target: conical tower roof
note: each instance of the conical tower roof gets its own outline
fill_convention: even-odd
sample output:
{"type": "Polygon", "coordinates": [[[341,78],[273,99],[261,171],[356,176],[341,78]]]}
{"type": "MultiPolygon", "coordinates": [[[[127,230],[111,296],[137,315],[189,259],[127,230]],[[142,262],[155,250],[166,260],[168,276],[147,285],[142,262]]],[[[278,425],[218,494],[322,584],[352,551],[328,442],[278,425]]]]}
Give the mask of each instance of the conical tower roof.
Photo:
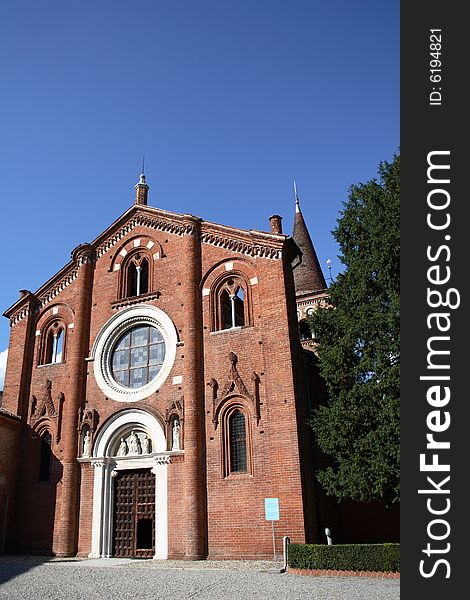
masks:
{"type": "Polygon", "coordinates": [[[302,261],[300,265],[293,270],[296,294],[310,292],[315,292],[326,289],[326,284],[315,250],[311,238],[300,209],[299,200],[295,188],[296,204],[296,208],[293,231],[293,238],[300,249],[302,253],[302,261]]]}

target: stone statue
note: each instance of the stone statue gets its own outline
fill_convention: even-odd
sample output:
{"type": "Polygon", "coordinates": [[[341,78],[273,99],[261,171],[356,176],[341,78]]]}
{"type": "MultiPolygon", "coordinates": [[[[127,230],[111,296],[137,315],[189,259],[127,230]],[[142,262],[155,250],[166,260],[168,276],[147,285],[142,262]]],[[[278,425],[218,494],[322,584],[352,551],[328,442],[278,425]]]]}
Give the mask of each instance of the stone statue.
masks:
{"type": "Polygon", "coordinates": [[[134,431],[131,431],[131,435],[129,439],[129,453],[132,454],[142,454],[142,450],[139,438],[138,437],[134,431]]]}
{"type": "Polygon", "coordinates": [[[172,450],[179,450],[180,448],[180,425],[179,421],[176,417],[173,422],[172,437],[172,450]]]}
{"type": "Polygon", "coordinates": [[[151,441],[148,435],[146,434],[144,435],[142,453],[145,454],[150,454],[151,452],[151,441]]]}
{"type": "Polygon", "coordinates": [[[128,453],[128,446],[126,440],[122,437],[121,436],[120,445],[118,449],[117,456],[126,456],[128,453]]]}
{"type": "Polygon", "coordinates": [[[85,457],[89,457],[90,455],[91,443],[91,439],[90,432],[91,431],[87,430],[83,439],[83,447],[82,456],[85,457]]]}

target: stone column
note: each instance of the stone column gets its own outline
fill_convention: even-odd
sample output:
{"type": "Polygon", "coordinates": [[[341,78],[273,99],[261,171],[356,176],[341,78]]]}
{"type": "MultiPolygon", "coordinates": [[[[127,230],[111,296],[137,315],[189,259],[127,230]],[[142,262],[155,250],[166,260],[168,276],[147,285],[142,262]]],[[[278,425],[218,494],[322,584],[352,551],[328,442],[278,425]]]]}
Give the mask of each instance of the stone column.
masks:
{"type": "Polygon", "coordinates": [[[102,458],[91,462],[94,469],[93,502],[92,531],[91,551],[88,558],[101,558],[102,542],[102,524],[103,514],[104,492],[106,469],[106,463],[102,458]]]}
{"type": "Polygon", "coordinates": [[[77,460],[78,446],[78,438],[77,434],[79,409],[84,405],[86,392],[86,380],[87,364],[85,360],[89,351],[89,335],[94,262],[94,250],[90,244],[81,244],[72,252],[72,257],[78,266],[78,277],[75,283],[76,289],[76,300],[73,306],[75,313],[74,321],[75,325],[73,330],[69,330],[66,351],[67,372],[71,383],[67,390],[64,403],[62,428],[64,443],[61,504],[55,550],[57,556],[71,556],[77,553],[79,496],[79,464],[77,460]]]}
{"type": "Polygon", "coordinates": [[[204,559],[207,555],[207,511],[206,488],[205,455],[204,447],[205,439],[204,405],[203,386],[202,314],[200,285],[201,275],[200,219],[190,215],[185,215],[186,232],[183,238],[184,247],[183,298],[185,319],[183,325],[184,356],[183,379],[184,409],[184,429],[183,436],[184,462],[184,493],[185,515],[185,558],[193,560],[204,559]]]}
{"type": "Polygon", "coordinates": [[[168,559],[168,465],[171,459],[167,456],[155,456],[156,465],[151,470],[155,477],[155,552],[154,559],[168,559]]]}

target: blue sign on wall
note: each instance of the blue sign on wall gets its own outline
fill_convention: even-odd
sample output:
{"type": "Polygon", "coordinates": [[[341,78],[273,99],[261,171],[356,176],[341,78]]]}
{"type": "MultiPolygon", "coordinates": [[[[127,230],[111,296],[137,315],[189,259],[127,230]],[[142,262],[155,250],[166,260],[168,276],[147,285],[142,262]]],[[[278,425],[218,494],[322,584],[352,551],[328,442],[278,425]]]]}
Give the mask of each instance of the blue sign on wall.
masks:
{"type": "Polygon", "coordinates": [[[279,502],[278,498],[265,498],[265,510],[266,520],[274,521],[275,520],[279,520],[279,502]]]}

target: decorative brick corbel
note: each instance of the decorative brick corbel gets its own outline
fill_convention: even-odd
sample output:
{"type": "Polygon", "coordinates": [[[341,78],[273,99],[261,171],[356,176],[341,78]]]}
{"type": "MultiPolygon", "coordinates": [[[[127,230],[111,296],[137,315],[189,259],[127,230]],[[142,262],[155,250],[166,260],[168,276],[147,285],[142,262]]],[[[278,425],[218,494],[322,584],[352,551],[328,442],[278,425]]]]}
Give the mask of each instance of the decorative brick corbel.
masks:
{"type": "Polygon", "coordinates": [[[208,384],[211,388],[213,393],[212,414],[212,421],[215,429],[217,429],[220,409],[221,405],[229,396],[236,395],[246,399],[252,405],[257,425],[260,419],[260,409],[259,390],[260,378],[254,371],[251,379],[255,387],[254,395],[249,392],[244,383],[238,371],[237,366],[238,358],[234,352],[230,352],[229,357],[231,365],[227,381],[219,397],[218,394],[218,385],[214,385],[213,382],[217,383],[215,379],[211,379],[208,384]]]}
{"type": "Polygon", "coordinates": [[[44,386],[44,392],[41,400],[38,404],[37,396],[33,394],[31,400],[30,418],[32,427],[35,428],[35,427],[41,419],[47,419],[53,427],[55,435],[54,436],[55,443],[59,442],[61,438],[61,429],[63,406],[65,398],[63,392],[59,392],[57,396],[57,408],[54,404],[52,397],[52,382],[50,379],[46,379],[44,386]]]}

